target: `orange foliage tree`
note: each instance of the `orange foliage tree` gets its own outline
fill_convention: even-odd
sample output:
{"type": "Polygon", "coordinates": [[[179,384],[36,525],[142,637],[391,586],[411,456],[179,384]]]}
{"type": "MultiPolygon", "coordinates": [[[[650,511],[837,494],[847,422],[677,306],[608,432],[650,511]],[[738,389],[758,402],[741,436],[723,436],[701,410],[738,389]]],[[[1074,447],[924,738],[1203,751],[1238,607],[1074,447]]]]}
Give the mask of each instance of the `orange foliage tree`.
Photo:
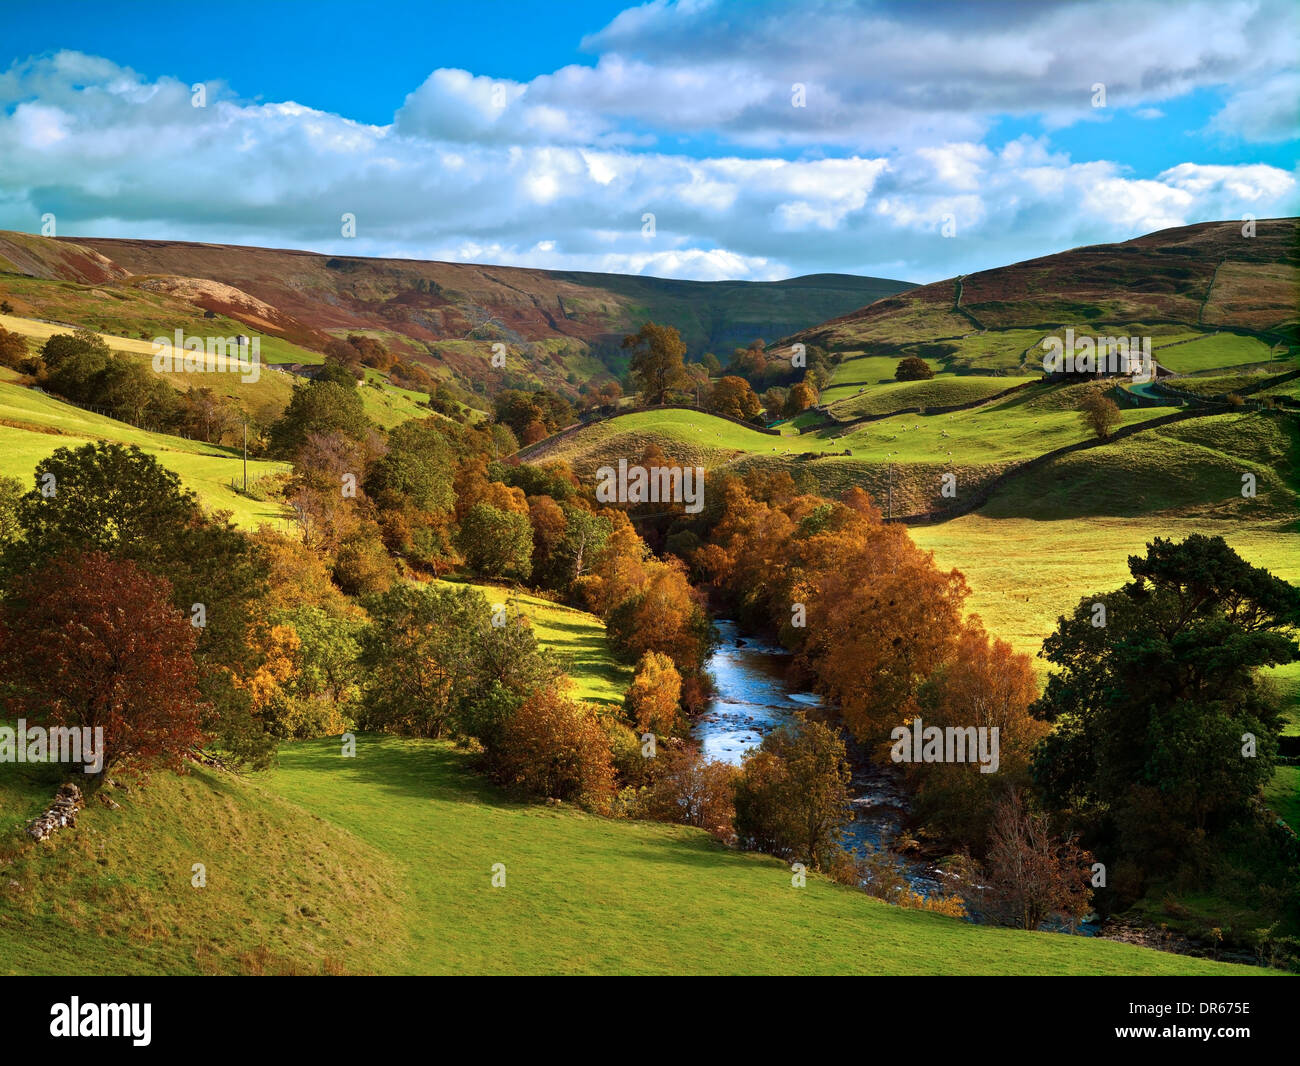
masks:
{"type": "Polygon", "coordinates": [[[1051,730],[1047,724],[1030,717],[1029,708],[1037,698],[1039,688],[1030,656],[1015,653],[1007,642],[989,637],[976,616],[965,623],[946,661],[925,682],[918,693],[919,706],[925,726],[972,728],[998,729],[998,772],[982,773],[977,763],[927,763],[905,764],[917,790],[917,811],[930,827],[968,841],[982,841],[987,837],[996,805],[1008,792],[1028,787],[1030,760],[1034,746],[1051,730]]]}
{"type": "Polygon", "coordinates": [[[579,802],[594,810],[606,813],[612,800],[615,778],[608,736],[590,707],[566,696],[555,684],[537,690],[505,721],[499,745],[489,750],[488,761],[494,776],[504,784],[517,786],[537,796],[579,802]]]}
{"type": "Polygon", "coordinates": [[[659,652],[650,651],[641,656],[633,680],[625,695],[624,706],[628,717],[642,734],[648,731],[661,735],[671,733],[679,724],[679,702],[681,697],[682,681],[681,675],[669,657],[659,652]]]}

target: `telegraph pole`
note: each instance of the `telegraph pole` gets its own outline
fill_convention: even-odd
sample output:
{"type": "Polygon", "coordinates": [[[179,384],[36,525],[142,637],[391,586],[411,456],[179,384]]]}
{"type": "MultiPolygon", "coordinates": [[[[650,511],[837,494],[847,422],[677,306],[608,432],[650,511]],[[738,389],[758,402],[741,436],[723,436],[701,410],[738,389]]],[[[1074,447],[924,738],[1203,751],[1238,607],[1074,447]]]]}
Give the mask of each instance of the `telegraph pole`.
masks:
{"type": "Polygon", "coordinates": [[[248,425],[246,417],[243,420],[243,491],[246,496],[248,491],[247,484],[247,431],[248,425]]]}

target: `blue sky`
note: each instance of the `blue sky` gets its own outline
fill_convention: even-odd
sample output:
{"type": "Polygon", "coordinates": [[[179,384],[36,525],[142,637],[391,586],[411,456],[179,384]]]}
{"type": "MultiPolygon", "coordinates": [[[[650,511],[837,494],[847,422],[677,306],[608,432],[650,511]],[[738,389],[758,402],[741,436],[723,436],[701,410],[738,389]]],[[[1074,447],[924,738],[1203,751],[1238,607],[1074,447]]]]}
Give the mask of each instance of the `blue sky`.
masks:
{"type": "Polygon", "coordinates": [[[243,96],[256,100],[290,100],[376,124],[388,123],[406,96],[437,67],[460,67],[491,76],[527,80],[567,64],[595,62],[580,46],[583,37],[610,22],[628,4],[582,0],[553,5],[492,0],[414,3],[263,0],[222,3],[46,2],[6,6],[0,48],[0,67],[58,47],[105,57],[151,78],[167,74],[227,81],[243,96]]]}
{"type": "Polygon", "coordinates": [[[1073,247],[1210,219],[1294,215],[1300,202],[1300,29],[1294,4],[1277,0],[1055,0],[1041,4],[803,0],[657,0],[649,4],[418,3],[46,3],[7,6],[0,48],[0,227],[38,232],[51,215],[59,235],[133,236],[298,247],[328,251],[708,278],[771,278],[835,270],[926,281],[1073,247]],[[355,236],[344,236],[343,216],[355,218],[355,236]]]}

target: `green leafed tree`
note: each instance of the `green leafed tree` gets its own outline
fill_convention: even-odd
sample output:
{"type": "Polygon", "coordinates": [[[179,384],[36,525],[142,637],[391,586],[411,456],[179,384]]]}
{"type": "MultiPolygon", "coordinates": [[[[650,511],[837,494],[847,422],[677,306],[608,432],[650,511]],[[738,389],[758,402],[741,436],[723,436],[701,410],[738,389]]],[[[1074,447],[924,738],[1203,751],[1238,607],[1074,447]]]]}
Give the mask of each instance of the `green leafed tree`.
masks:
{"type": "Polygon", "coordinates": [[[1294,637],[1300,621],[1300,589],[1241,559],[1221,538],[1193,534],[1180,544],[1156,537],[1144,555],[1128,558],[1133,580],[1113,592],[1084,598],[1044,643],[1043,655],[1055,668],[1033,713],[1056,727],[1035,752],[1033,777],[1054,806],[1073,810],[1094,839],[1106,840],[1143,869],[1156,873],[1207,860],[1209,843],[1250,822],[1253,803],[1273,773],[1280,717],[1278,698],[1260,674],[1261,669],[1295,661],[1300,654],[1294,637]]]}
{"type": "Polygon", "coordinates": [[[208,711],[203,727],[234,759],[260,765],[269,757],[275,745],[252,716],[247,696],[231,679],[251,673],[262,652],[251,637],[266,587],[266,562],[257,546],[221,516],[205,517],[193,494],[183,488],[178,477],[138,448],[100,441],[75,449],[59,448],[36,466],[35,487],[18,502],[19,536],[3,554],[3,570],[9,577],[40,572],[55,556],[96,551],[131,561],[168,581],[174,606],[188,617],[198,620],[195,659],[208,711]]]}
{"type": "Polygon", "coordinates": [[[371,425],[365,413],[362,399],[356,388],[327,379],[296,386],[284,413],[271,427],[269,437],[272,450],[278,455],[291,457],[304,445],[311,434],[326,436],[336,433],[355,441],[364,439],[371,425]]]}
{"type": "Polygon", "coordinates": [[[934,371],[925,360],[917,356],[907,356],[898,363],[895,372],[895,380],[902,381],[928,380],[934,377],[934,371]]]}
{"type": "Polygon", "coordinates": [[[533,537],[528,515],[500,509],[486,503],[477,503],[463,516],[457,536],[457,543],[468,564],[478,572],[487,576],[527,578],[531,575],[533,537]]]}

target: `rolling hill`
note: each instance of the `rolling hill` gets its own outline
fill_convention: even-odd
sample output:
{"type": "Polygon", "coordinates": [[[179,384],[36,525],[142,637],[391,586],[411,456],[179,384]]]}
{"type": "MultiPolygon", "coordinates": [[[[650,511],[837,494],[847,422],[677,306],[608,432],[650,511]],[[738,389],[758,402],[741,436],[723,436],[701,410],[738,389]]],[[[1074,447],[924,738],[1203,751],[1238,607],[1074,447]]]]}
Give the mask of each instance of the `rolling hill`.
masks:
{"type": "Polygon", "coordinates": [[[1260,219],[1253,237],[1243,236],[1240,222],[1215,222],[1159,231],[1123,243],[1089,246],[918,287],[794,334],[786,342],[803,341],[834,350],[881,354],[907,345],[952,343],[974,333],[1023,329],[1047,331],[1059,326],[1114,325],[1179,323],[1196,329],[1242,331],[1293,343],[1297,341],[1297,292],[1300,287],[1299,219],[1260,219]]]}
{"type": "Polygon", "coordinates": [[[794,332],[910,287],[906,282],[824,273],[777,282],[690,282],[635,276],[326,255],[312,252],[165,241],[88,238],[53,239],[0,231],[0,294],[21,316],[89,326],[104,332],[146,339],[179,327],[205,336],[231,321],[281,343],[270,361],[311,362],[332,336],[356,332],[378,337],[390,350],[483,391],[506,384],[541,385],[575,393],[577,385],[603,378],[622,365],[621,338],[648,320],[673,323],[696,355],[714,349],[724,355],[737,345],[794,332]],[[488,363],[492,342],[507,345],[507,366],[499,371],[488,363]]]}
{"type": "Polygon", "coordinates": [[[634,460],[652,443],[673,459],[712,470],[785,470],[799,483],[832,495],[857,484],[893,516],[951,512],[949,520],[915,525],[912,536],[945,564],[965,570],[973,589],[971,607],[1019,650],[1035,653],[1059,615],[1084,594],[1122,582],[1127,558],[1153,536],[1219,532],[1251,560],[1292,581],[1300,580],[1297,465],[1300,430],[1293,412],[1221,403],[1191,407],[1192,402],[1243,390],[1252,401],[1295,395],[1297,367],[1295,325],[1300,296],[1297,219],[1260,221],[1254,238],[1242,238],[1239,223],[1211,223],[1155,233],[1123,244],[1084,248],[915,289],[787,338],[827,347],[841,356],[819,406],[772,435],[694,410],[633,411],[557,435],[519,453],[525,461],[565,460],[583,477],[622,457],[634,460]],[[1164,392],[1112,381],[1109,392],[1121,408],[1122,439],[1096,443],[1078,418],[1077,403],[1086,385],[1041,381],[1042,337],[1065,328],[1151,337],[1154,357],[1170,374],[1164,392]],[[894,369],[902,354],[920,354],[936,372],[928,381],[895,382],[894,369]],[[1243,471],[1256,475],[1257,495],[1246,499],[1240,492],[1243,471]],[[941,496],[942,475],[955,474],[956,498],[941,496]]]}

